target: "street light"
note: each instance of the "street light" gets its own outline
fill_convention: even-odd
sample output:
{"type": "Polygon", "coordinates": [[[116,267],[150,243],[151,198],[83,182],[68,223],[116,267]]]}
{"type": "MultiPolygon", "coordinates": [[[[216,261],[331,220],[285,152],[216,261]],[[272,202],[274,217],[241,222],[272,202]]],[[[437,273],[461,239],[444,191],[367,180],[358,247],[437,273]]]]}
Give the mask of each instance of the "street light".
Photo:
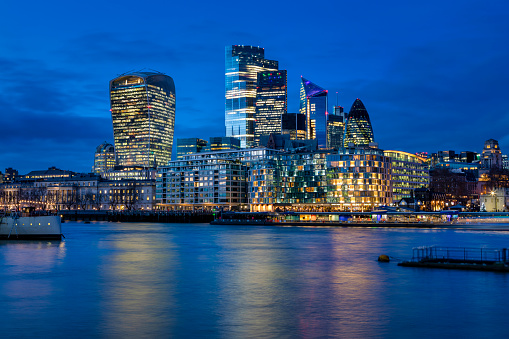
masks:
{"type": "Polygon", "coordinates": [[[497,212],[497,196],[495,191],[491,191],[491,195],[494,196],[495,202],[495,212],[497,212]]]}

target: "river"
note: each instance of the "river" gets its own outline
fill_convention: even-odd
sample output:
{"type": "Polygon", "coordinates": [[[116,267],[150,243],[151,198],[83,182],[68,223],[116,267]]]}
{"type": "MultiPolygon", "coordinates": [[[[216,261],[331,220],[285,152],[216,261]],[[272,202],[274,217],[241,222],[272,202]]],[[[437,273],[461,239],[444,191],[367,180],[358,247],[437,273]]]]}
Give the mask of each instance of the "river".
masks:
{"type": "Polygon", "coordinates": [[[508,338],[509,328],[507,324],[509,274],[503,273],[398,267],[395,259],[389,263],[380,263],[376,260],[381,253],[400,259],[410,259],[413,247],[426,245],[500,248],[509,246],[509,232],[484,230],[405,229],[383,228],[327,228],[243,226],[213,226],[206,224],[158,224],[93,222],[89,224],[68,222],[62,225],[66,239],[61,242],[0,242],[0,322],[2,337],[27,338],[43,337],[64,338],[316,338],[508,338]]]}

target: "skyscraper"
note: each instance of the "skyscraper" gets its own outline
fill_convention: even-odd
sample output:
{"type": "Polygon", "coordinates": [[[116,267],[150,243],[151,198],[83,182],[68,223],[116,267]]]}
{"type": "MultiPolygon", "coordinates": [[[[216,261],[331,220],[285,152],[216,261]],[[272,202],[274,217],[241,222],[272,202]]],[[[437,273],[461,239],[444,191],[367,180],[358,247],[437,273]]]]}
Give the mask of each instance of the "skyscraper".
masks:
{"type": "Polygon", "coordinates": [[[306,119],[307,139],[316,139],[318,143],[318,148],[327,148],[327,95],[328,91],[306,79],[301,76],[301,94],[303,90],[305,94],[305,100],[303,104],[301,95],[301,107],[304,103],[306,111],[306,119]]]}
{"type": "Polygon", "coordinates": [[[257,79],[258,72],[267,71],[278,71],[278,61],[264,59],[264,49],[259,47],[234,45],[226,47],[225,60],[225,122],[226,136],[232,136],[240,139],[242,148],[254,145],[254,122],[257,79]]]}
{"type": "Polygon", "coordinates": [[[343,138],[345,123],[344,116],[340,115],[330,114],[329,113],[327,121],[327,148],[339,149],[343,147],[343,138]]]}
{"type": "Polygon", "coordinates": [[[287,70],[281,70],[279,71],[266,71],[258,73],[256,101],[255,124],[255,145],[259,145],[261,135],[267,135],[271,133],[282,134],[282,115],[287,113],[287,70]]]}
{"type": "Polygon", "coordinates": [[[364,105],[360,99],[356,99],[353,104],[348,115],[348,117],[345,129],[344,140],[343,144],[346,148],[351,142],[356,146],[366,146],[370,143],[374,142],[374,136],[372,127],[368,113],[364,105]]]}
{"type": "Polygon", "coordinates": [[[306,115],[298,113],[287,113],[282,116],[282,134],[289,134],[291,140],[306,140],[306,115]]]}
{"type": "Polygon", "coordinates": [[[311,82],[302,77],[301,78],[301,108],[305,106],[305,110],[307,121],[307,139],[317,139],[319,149],[320,148],[327,148],[327,119],[328,91],[311,82]]]}
{"type": "Polygon", "coordinates": [[[110,81],[110,99],[113,124],[115,149],[117,158],[117,164],[123,166],[132,166],[155,167],[167,164],[171,159],[173,141],[175,114],[175,88],[173,78],[162,73],[150,72],[136,72],[124,74],[110,81]]]}

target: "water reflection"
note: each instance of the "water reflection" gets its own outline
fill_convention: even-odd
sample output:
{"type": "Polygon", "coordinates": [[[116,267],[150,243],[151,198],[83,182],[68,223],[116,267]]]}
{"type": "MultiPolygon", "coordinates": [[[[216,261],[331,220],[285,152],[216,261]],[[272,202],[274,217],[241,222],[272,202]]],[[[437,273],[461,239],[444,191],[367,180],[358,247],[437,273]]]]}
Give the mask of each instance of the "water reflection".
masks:
{"type": "Polygon", "coordinates": [[[18,241],[0,241],[0,248],[2,267],[2,271],[0,275],[0,298],[6,302],[5,307],[8,303],[8,310],[11,314],[24,317],[31,317],[46,309],[51,304],[51,299],[57,292],[52,283],[52,274],[63,261],[66,256],[66,249],[65,242],[56,241],[52,242],[18,241]]]}
{"type": "Polygon", "coordinates": [[[123,225],[123,233],[115,234],[101,241],[98,246],[111,250],[111,254],[100,269],[103,281],[100,291],[103,334],[107,337],[158,337],[162,335],[171,335],[171,330],[175,324],[169,316],[175,302],[173,298],[174,290],[174,265],[171,235],[149,232],[139,232],[139,224],[132,228],[128,225],[123,225]]]}
{"type": "Polygon", "coordinates": [[[382,264],[375,261],[380,253],[398,257],[411,254],[411,247],[425,245],[483,247],[505,247],[509,240],[509,233],[454,230],[433,230],[237,227],[226,227],[203,225],[94,223],[90,224],[66,223],[66,241],[61,243],[23,242],[0,243],[0,325],[6,337],[41,337],[58,330],[59,337],[147,337],[236,338],[267,337],[274,338],[357,337],[416,338],[445,337],[504,337],[505,313],[503,299],[509,283],[509,275],[486,272],[472,272],[402,268],[394,262],[382,264]]]}

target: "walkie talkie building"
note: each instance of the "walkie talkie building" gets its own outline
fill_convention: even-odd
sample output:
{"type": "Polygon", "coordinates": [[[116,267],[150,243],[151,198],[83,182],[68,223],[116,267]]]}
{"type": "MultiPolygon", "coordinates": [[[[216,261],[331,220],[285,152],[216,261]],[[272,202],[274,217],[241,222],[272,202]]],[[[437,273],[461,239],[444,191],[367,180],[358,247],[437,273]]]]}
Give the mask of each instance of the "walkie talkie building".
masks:
{"type": "Polygon", "coordinates": [[[173,79],[165,74],[153,72],[135,72],[122,75],[110,81],[110,97],[111,111],[113,123],[114,139],[117,165],[126,166],[137,166],[154,168],[158,166],[165,165],[171,160],[174,130],[175,114],[175,88],[173,79]]]}

